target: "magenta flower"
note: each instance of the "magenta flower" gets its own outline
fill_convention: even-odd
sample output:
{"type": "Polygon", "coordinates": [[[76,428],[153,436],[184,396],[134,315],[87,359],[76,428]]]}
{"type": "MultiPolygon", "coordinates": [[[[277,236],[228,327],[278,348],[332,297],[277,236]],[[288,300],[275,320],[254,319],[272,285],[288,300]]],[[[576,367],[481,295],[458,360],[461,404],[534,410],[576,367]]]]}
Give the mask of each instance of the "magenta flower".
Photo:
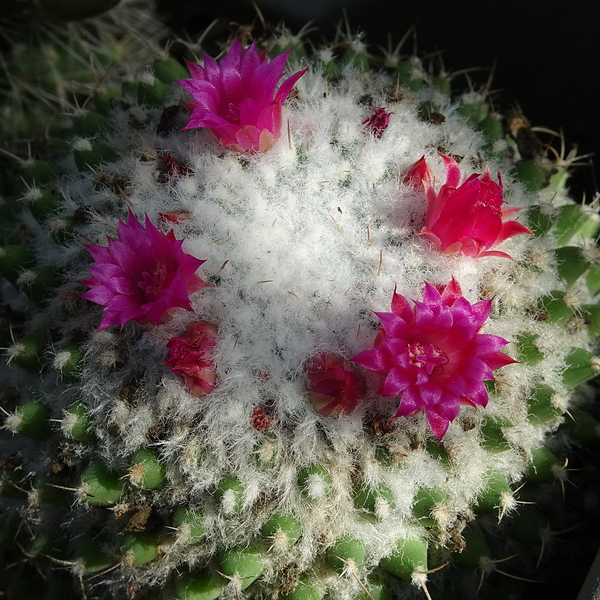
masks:
{"type": "Polygon", "coordinates": [[[509,342],[499,336],[478,333],[491,312],[491,300],[470,304],[462,295],[459,284],[453,279],[440,291],[426,282],[422,302],[415,301],[412,308],[405,297],[394,292],[390,313],[376,313],[382,324],[372,348],[359,353],[351,360],[378,374],[383,378],[376,394],[386,397],[401,396],[396,416],[407,416],[423,411],[435,436],[441,441],[451,421],[458,416],[461,404],[486,407],[489,394],[483,382],[493,379],[493,370],[516,361],[499,350],[509,342]]]}
{"type": "Polygon", "coordinates": [[[440,155],[446,166],[446,181],[436,194],[433,188],[433,178],[424,156],[409,168],[404,180],[405,184],[425,187],[427,197],[426,223],[420,233],[434,244],[439,251],[450,254],[459,253],[472,257],[493,256],[511,258],[507,253],[491,249],[508,238],[521,234],[533,234],[529,229],[517,221],[505,219],[522,209],[504,206],[502,182],[498,173],[498,184],[492,180],[487,167],[483,175],[472,174],[459,186],[461,174],[458,164],[448,156],[440,155]]]}
{"type": "Polygon", "coordinates": [[[384,108],[379,107],[374,109],[373,113],[369,117],[362,121],[366,131],[370,132],[378,139],[382,137],[389,124],[390,118],[393,113],[389,112],[384,108]]]}
{"type": "Polygon", "coordinates": [[[168,358],[163,364],[171,368],[172,372],[182,375],[186,386],[192,394],[201,397],[207,395],[214,389],[217,376],[213,360],[214,349],[217,341],[218,327],[206,321],[199,321],[189,325],[186,331],[185,337],[173,337],[166,343],[169,350],[168,358]]]}
{"type": "Polygon", "coordinates": [[[209,285],[194,273],[204,261],[185,253],[182,249],[182,240],[176,240],[172,230],[166,235],[159,231],[146,216],[145,228],[137,219],[130,210],[127,225],[120,219],[117,228],[118,240],[108,238],[108,247],[85,244],[97,264],[88,267],[93,275],[79,282],[91,288],[81,296],[105,308],[98,331],[118,323],[122,328],[129,321],[150,321],[159,324],[171,309],[178,307],[191,310],[189,294],[209,285]]]}
{"type": "Polygon", "coordinates": [[[211,57],[204,55],[204,66],[187,62],[192,79],[176,81],[192,96],[193,103],[186,105],[193,110],[189,122],[184,129],[207,128],[212,132],[222,146],[241,153],[265,151],[272,147],[281,134],[282,122],[282,106],[295,84],[307,69],[296,73],[290,77],[277,89],[277,84],[285,73],[284,67],[290,51],[281,54],[270,61],[266,58],[266,52],[258,52],[255,41],[245,52],[236,37],[225,57],[218,63],[211,57]]]}
{"type": "Polygon", "coordinates": [[[363,380],[356,372],[350,363],[337,355],[330,353],[321,353],[312,357],[304,366],[308,382],[309,393],[312,405],[322,416],[338,416],[342,413],[350,413],[355,409],[359,401],[365,395],[365,388],[363,380]]]}

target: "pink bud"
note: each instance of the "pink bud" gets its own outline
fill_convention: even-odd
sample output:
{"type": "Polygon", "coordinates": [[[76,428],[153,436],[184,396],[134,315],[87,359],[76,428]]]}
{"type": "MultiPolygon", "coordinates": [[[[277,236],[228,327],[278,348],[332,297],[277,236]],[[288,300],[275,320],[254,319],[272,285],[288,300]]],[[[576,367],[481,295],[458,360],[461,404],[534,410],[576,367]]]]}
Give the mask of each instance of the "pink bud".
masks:
{"type": "Polygon", "coordinates": [[[487,168],[483,175],[473,174],[460,185],[460,167],[451,157],[440,155],[446,166],[446,180],[437,193],[433,187],[433,178],[424,156],[410,167],[405,175],[403,182],[408,185],[424,187],[427,197],[426,222],[420,233],[431,242],[441,252],[452,254],[459,253],[473,257],[494,256],[511,258],[507,253],[491,249],[507,239],[520,234],[533,234],[529,229],[517,221],[504,219],[519,211],[519,208],[505,207],[502,183],[498,174],[498,183],[493,181],[487,168]]]}
{"type": "Polygon", "coordinates": [[[216,326],[206,321],[199,321],[189,325],[186,331],[185,337],[173,337],[166,343],[169,350],[168,358],[163,364],[171,368],[172,372],[182,375],[186,386],[191,393],[199,397],[207,395],[214,389],[217,376],[213,360],[214,349],[217,341],[218,330],[216,326]]]}
{"type": "Polygon", "coordinates": [[[311,402],[316,410],[324,416],[338,416],[342,413],[351,413],[356,407],[365,394],[365,388],[363,380],[355,371],[352,365],[344,359],[332,353],[321,353],[314,356],[306,363],[304,368],[307,378],[311,402]]]}
{"type": "Polygon", "coordinates": [[[393,113],[389,112],[384,108],[380,107],[381,108],[375,108],[371,116],[362,121],[366,131],[370,131],[376,138],[381,138],[389,125],[390,118],[393,113]]]}

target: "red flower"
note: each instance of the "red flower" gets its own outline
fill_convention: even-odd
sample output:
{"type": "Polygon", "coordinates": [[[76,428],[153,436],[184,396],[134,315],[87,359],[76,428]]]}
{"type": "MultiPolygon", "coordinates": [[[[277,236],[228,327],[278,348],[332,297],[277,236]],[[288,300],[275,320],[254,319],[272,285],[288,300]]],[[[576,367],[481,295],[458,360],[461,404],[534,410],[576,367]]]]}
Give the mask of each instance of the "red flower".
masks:
{"type": "Polygon", "coordinates": [[[424,156],[410,167],[404,179],[405,184],[424,187],[427,195],[427,203],[426,224],[420,233],[434,244],[439,251],[450,254],[459,253],[474,257],[493,256],[511,258],[507,253],[491,249],[510,237],[521,234],[533,234],[528,228],[515,220],[504,220],[522,209],[514,207],[504,207],[503,190],[499,174],[497,183],[492,180],[488,168],[483,175],[472,174],[459,186],[461,174],[458,164],[448,156],[440,155],[446,166],[446,181],[436,194],[433,188],[433,178],[424,156]]]}
{"type": "Polygon", "coordinates": [[[337,355],[330,353],[320,353],[311,358],[304,367],[308,381],[308,386],[312,405],[322,416],[338,416],[342,413],[350,413],[355,409],[359,401],[365,395],[365,388],[363,380],[355,371],[350,363],[337,355]]]}
{"type": "Polygon", "coordinates": [[[97,263],[88,267],[93,275],[79,282],[92,288],[80,296],[105,307],[99,330],[118,324],[122,327],[129,321],[150,321],[159,324],[170,310],[176,307],[192,310],[189,298],[190,294],[209,285],[194,273],[203,262],[182,250],[183,240],[176,240],[172,229],[166,236],[154,226],[146,215],[145,228],[139,221],[130,210],[127,225],[120,219],[117,228],[118,240],[108,239],[108,247],[93,245],[84,245],[97,263]]]}
{"type": "Polygon", "coordinates": [[[379,108],[375,108],[371,116],[362,121],[362,124],[365,125],[365,130],[369,131],[377,138],[381,138],[385,130],[388,129],[390,118],[393,113],[389,112],[384,108],[379,108]]]}
{"type": "Polygon", "coordinates": [[[189,123],[184,129],[208,128],[223,146],[242,153],[249,152],[265,151],[272,147],[281,134],[282,122],[282,106],[298,79],[305,73],[307,69],[296,73],[290,77],[277,89],[277,84],[284,74],[284,68],[289,51],[279,55],[269,62],[265,53],[259,52],[254,42],[245,52],[236,38],[225,57],[218,63],[209,56],[204,55],[204,66],[187,62],[192,78],[177,82],[191,95],[193,102],[187,105],[192,111],[189,123]]]}
{"type": "Polygon", "coordinates": [[[217,376],[213,360],[213,354],[217,339],[218,327],[206,321],[200,321],[191,324],[187,327],[185,337],[173,337],[166,343],[169,350],[168,358],[163,364],[171,368],[171,372],[182,374],[186,386],[192,394],[201,397],[208,394],[214,389],[217,376]]]}
{"type": "Polygon", "coordinates": [[[426,282],[422,303],[415,300],[412,308],[405,297],[394,292],[391,313],[376,313],[382,324],[372,349],[365,350],[351,359],[365,368],[380,374],[382,381],[377,393],[385,397],[401,396],[396,416],[407,416],[423,411],[435,436],[441,441],[451,421],[458,416],[461,404],[486,407],[489,394],[483,382],[493,379],[493,370],[516,361],[499,350],[509,342],[499,336],[478,333],[491,312],[491,300],[471,304],[462,296],[459,284],[454,279],[440,291],[426,282]]]}
{"type": "Polygon", "coordinates": [[[262,432],[271,427],[276,421],[273,411],[273,407],[272,403],[267,403],[255,408],[252,413],[250,419],[253,427],[258,431],[262,432]]]}

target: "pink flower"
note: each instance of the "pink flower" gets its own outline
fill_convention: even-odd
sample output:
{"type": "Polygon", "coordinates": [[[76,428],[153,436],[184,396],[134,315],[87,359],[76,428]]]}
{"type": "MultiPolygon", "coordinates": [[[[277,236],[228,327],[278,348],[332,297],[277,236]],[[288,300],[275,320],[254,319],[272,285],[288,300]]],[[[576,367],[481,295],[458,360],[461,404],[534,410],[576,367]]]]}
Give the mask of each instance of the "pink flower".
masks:
{"type": "Polygon", "coordinates": [[[307,69],[296,73],[290,77],[277,89],[277,84],[284,74],[284,68],[289,51],[279,55],[269,62],[265,53],[258,52],[255,41],[245,52],[236,37],[227,54],[218,64],[212,57],[204,55],[204,66],[187,62],[192,79],[176,81],[192,96],[193,102],[187,105],[192,109],[190,120],[185,129],[208,128],[223,146],[241,153],[265,151],[272,147],[281,134],[282,122],[282,106],[295,84],[307,69]]]}
{"type": "Polygon", "coordinates": [[[458,164],[448,156],[440,155],[446,166],[446,181],[436,194],[433,188],[433,178],[424,156],[410,167],[404,179],[405,184],[425,187],[427,197],[426,224],[420,233],[434,244],[439,251],[450,254],[459,253],[474,257],[493,256],[511,258],[507,253],[490,249],[511,237],[521,234],[533,234],[528,228],[515,220],[504,220],[522,209],[514,207],[504,207],[502,182],[498,173],[498,183],[492,181],[487,166],[484,175],[473,174],[459,186],[461,174],[458,164]]]}
{"type": "Polygon", "coordinates": [[[359,401],[365,394],[364,382],[348,361],[332,353],[321,353],[314,356],[306,363],[304,367],[308,381],[309,392],[312,405],[322,416],[338,416],[342,413],[350,413],[355,409],[359,401]]]}
{"type": "Polygon", "coordinates": [[[389,125],[390,118],[393,113],[389,112],[384,108],[375,108],[371,116],[362,121],[366,131],[370,131],[376,138],[381,138],[389,125]]]}
{"type": "Polygon", "coordinates": [[[169,350],[168,358],[163,364],[171,368],[171,372],[182,374],[186,386],[192,394],[201,397],[208,394],[214,389],[217,376],[213,360],[213,354],[217,339],[218,327],[206,321],[199,321],[189,325],[186,331],[185,337],[173,337],[166,343],[169,350]]]}
{"type": "Polygon", "coordinates": [[[108,238],[108,246],[85,245],[97,264],[88,267],[93,275],[79,282],[91,288],[81,296],[105,308],[98,331],[118,323],[122,327],[129,321],[150,321],[159,324],[170,310],[176,307],[192,310],[189,299],[190,294],[209,285],[194,273],[204,261],[183,252],[181,240],[176,240],[172,230],[166,235],[159,231],[146,216],[145,228],[130,210],[127,225],[120,219],[117,228],[118,240],[108,238]]]}
{"type": "Polygon", "coordinates": [[[426,282],[422,302],[415,301],[412,308],[406,298],[394,292],[390,313],[376,313],[383,324],[372,348],[361,352],[350,360],[378,374],[383,378],[377,393],[383,397],[401,396],[396,416],[407,416],[423,411],[435,436],[441,441],[451,421],[458,416],[461,404],[486,407],[488,400],[488,393],[483,382],[494,378],[492,371],[515,361],[499,350],[509,342],[499,336],[478,333],[491,312],[491,300],[471,304],[462,296],[459,284],[453,279],[440,291],[426,282]]]}

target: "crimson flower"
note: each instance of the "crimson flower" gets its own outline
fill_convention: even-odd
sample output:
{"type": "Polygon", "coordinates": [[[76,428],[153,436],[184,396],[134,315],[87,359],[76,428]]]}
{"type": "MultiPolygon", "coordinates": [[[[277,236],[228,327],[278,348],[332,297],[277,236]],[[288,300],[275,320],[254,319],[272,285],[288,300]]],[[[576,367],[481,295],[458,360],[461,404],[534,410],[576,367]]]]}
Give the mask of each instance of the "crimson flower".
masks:
{"type": "Polygon", "coordinates": [[[445,434],[450,422],[458,416],[461,404],[486,407],[489,394],[483,382],[493,379],[493,370],[516,361],[499,350],[509,342],[498,336],[478,333],[490,314],[492,299],[471,304],[463,297],[458,283],[454,278],[440,291],[426,282],[422,302],[415,301],[412,308],[407,299],[394,291],[390,313],[376,313],[382,325],[372,348],[359,353],[350,360],[383,377],[377,394],[386,397],[401,396],[396,416],[407,416],[423,411],[435,436],[440,440],[445,434]]]}
{"type": "Polygon", "coordinates": [[[285,73],[284,67],[290,51],[281,54],[270,61],[266,58],[266,52],[258,52],[255,41],[245,52],[236,37],[225,57],[218,63],[211,57],[204,55],[204,66],[187,62],[192,79],[176,81],[192,96],[193,102],[187,105],[192,111],[189,122],[184,129],[208,128],[223,146],[241,153],[265,151],[272,147],[281,134],[282,122],[282,106],[295,84],[307,69],[296,73],[290,77],[277,89],[277,84],[285,73]]]}
{"type": "Polygon", "coordinates": [[[373,113],[367,118],[362,121],[366,131],[369,131],[378,139],[382,137],[389,124],[390,118],[393,113],[387,111],[385,108],[380,107],[374,109],[373,113]]]}
{"type": "Polygon", "coordinates": [[[253,427],[258,431],[264,431],[272,426],[277,421],[273,411],[273,404],[268,402],[263,405],[255,408],[252,413],[250,419],[253,427]]]}
{"type": "Polygon", "coordinates": [[[129,321],[150,321],[159,324],[170,310],[176,307],[192,310],[189,298],[190,294],[209,285],[194,273],[204,261],[182,251],[183,241],[176,239],[172,230],[165,235],[155,227],[146,215],[145,228],[130,210],[126,225],[120,218],[117,228],[118,240],[108,238],[108,247],[85,244],[96,263],[88,268],[93,275],[79,282],[91,288],[81,296],[105,308],[98,331],[119,323],[122,327],[129,321]]]}
{"type": "Polygon", "coordinates": [[[363,380],[356,372],[350,363],[337,355],[330,353],[321,353],[312,357],[304,366],[308,382],[309,393],[312,405],[322,416],[338,416],[342,413],[350,413],[355,409],[359,401],[365,395],[365,388],[363,380]]]}
{"type": "Polygon", "coordinates": [[[504,219],[517,213],[521,208],[504,206],[502,182],[498,173],[498,184],[492,180],[487,166],[484,175],[473,174],[459,186],[461,175],[459,166],[451,157],[440,155],[446,166],[446,181],[436,193],[433,187],[433,177],[424,156],[409,168],[404,179],[405,184],[424,187],[427,195],[426,223],[420,233],[434,244],[439,251],[450,254],[459,253],[472,257],[493,256],[511,258],[507,253],[491,249],[508,238],[521,234],[533,234],[529,229],[517,221],[504,219]]]}
{"type": "Polygon", "coordinates": [[[169,350],[168,358],[163,364],[171,368],[172,372],[181,374],[187,387],[192,394],[201,397],[210,393],[214,388],[217,376],[213,360],[213,354],[217,339],[218,329],[215,325],[205,321],[200,321],[191,324],[187,327],[185,337],[173,337],[166,343],[169,350]]]}

